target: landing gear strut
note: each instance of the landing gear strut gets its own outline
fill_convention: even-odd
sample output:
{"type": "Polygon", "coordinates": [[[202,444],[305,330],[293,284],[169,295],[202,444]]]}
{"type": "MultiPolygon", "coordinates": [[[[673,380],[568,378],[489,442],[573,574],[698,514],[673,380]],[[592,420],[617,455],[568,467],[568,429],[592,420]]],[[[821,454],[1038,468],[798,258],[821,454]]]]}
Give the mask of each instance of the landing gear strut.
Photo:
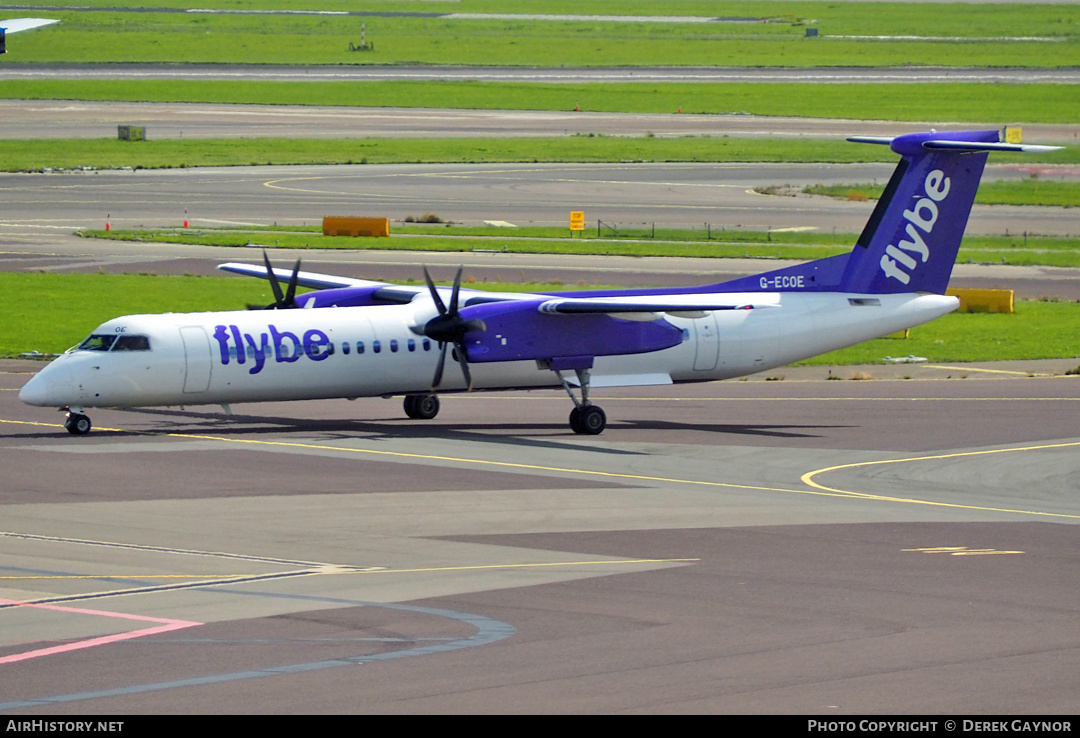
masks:
{"type": "Polygon", "coordinates": [[[560,371],[556,372],[564,388],[575,405],[569,416],[569,426],[575,433],[587,435],[599,435],[606,426],[606,415],[600,407],[592,404],[588,397],[590,376],[590,369],[575,369],[581,391],[581,400],[576,398],[569,383],[560,371]]]}
{"type": "Polygon", "coordinates": [[[88,416],[75,411],[69,411],[66,417],[64,424],[65,429],[72,435],[85,435],[89,433],[91,429],[91,422],[88,416]]]}
{"type": "Polygon", "coordinates": [[[407,416],[414,419],[431,420],[438,414],[440,407],[440,402],[438,396],[434,394],[422,394],[420,395],[406,395],[404,398],[404,410],[407,416]]]}

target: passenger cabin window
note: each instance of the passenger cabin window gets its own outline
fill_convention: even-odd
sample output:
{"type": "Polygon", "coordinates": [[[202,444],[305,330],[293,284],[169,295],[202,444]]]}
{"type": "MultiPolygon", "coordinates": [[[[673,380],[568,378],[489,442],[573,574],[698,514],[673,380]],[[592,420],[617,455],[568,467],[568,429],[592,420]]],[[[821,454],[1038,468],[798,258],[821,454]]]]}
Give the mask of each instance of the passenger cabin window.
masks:
{"type": "Polygon", "coordinates": [[[117,338],[112,347],[112,351],[150,351],[150,346],[149,336],[137,335],[122,335],[117,338]]]}
{"type": "Polygon", "coordinates": [[[396,353],[398,350],[398,343],[397,339],[392,339],[390,342],[390,348],[391,352],[396,353]]]}

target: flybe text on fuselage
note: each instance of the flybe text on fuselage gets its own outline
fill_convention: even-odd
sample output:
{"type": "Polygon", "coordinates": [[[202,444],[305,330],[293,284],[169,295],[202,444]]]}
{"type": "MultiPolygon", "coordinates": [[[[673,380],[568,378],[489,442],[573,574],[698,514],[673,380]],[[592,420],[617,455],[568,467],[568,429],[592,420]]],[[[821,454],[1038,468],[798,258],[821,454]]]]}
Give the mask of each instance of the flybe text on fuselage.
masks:
{"type": "Polygon", "coordinates": [[[911,254],[916,254],[924,264],[930,259],[930,249],[923,238],[923,234],[930,235],[939,215],[938,205],[948,196],[951,182],[941,169],[935,169],[928,174],[924,181],[925,195],[916,201],[913,209],[903,211],[907,241],[900,240],[897,245],[888,245],[880,260],[880,266],[886,277],[893,278],[906,285],[910,282],[911,274],[918,264],[911,254]]]}
{"type": "Polygon", "coordinates": [[[330,355],[331,338],[321,329],[308,329],[300,336],[293,332],[279,330],[272,324],[267,325],[267,332],[261,332],[257,338],[249,333],[242,333],[238,326],[217,324],[212,335],[219,345],[220,364],[227,365],[232,361],[243,366],[249,358],[254,362],[248,373],[255,375],[261,372],[271,355],[276,363],[292,363],[305,356],[312,361],[323,361],[330,355]]]}

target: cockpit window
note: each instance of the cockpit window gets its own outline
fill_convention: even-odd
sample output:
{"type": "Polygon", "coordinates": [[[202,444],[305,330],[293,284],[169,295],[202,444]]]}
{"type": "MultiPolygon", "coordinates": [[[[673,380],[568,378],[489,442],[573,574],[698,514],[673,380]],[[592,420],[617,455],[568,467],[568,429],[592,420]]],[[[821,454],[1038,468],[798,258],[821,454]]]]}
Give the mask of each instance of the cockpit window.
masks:
{"type": "Polygon", "coordinates": [[[98,351],[150,351],[149,336],[140,335],[92,334],[77,347],[81,350],[98,351]]]}
{"type": "Polygon", "coordinates": [[[92,334],[77,347],[81,350],[98,351],[109,351],[118,336],[111,334],[92,334]]]}
{"type": "Polygon", "coordinates": [[[112,351],[150,351],[150,342],[148,336],[138,335],[123,335],[118,337],[112,347],[112,351]]]}

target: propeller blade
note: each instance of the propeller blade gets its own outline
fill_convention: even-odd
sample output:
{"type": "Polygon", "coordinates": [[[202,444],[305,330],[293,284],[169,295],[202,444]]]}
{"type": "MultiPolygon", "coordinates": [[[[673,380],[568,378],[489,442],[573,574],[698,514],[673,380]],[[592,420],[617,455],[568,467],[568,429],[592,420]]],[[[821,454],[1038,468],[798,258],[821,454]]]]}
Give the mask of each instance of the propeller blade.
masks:
{"type": "Polygon", "coordinates": [[[486,331],[486,326],[482,320],[465,320],[460,316],[459,304],[463,267],[459,267],[454,278],[449,308],[445,304],[438,293],[428,270],[424,266],[424,277],[439,315],[413,331],[438,341],[440,346],[440,354],[432,384],[432,392],[441,384],[445,367],[448,343],[454,345],[454,358],[459,363],[468,390],[472,391],[472,378],[467,359],[465,345],[462,339],[465,333],[471,331],[486,331]]]}
{"type": "Polygon", "coordinates": [[[471,375],[466,358],[465,348],[463,343],[459,342],[455,342],[455,354],[461,367],[467,387],[468,392],[472,390],[472,380],[471,375]]]}
{"type": "Polygon", "coordinates": [[[265,249],[263,253],[264,262],[267,270],[267,274],[275,299],[274,306],[278,305],[285,299],[281,289],[279,282],[274,272],[265,249]]]}
{"type": "Polygon", "coordinates": [[[460,290],[460,286],[462,277],[463,267],[459,266],[453,284],[449,314],[455,316],[458,314],[458,301],[460,290]]]}
{"type": "Polygon", "coordinates": [[[442,300],[426,267],[426,265],[423,269],[426,282],[431,295],[440,315],[445,315],[447,311],[446,307],[442,300]]]}
{"type": "Polygon", "coordinates": [[[440,343],[441,348],[441,352],[432,383],[432,390],[434,391],[440,385],[443,373],[446,356],[447,344],[445,343],[440,343]]]}
{"type": "Polygon", "coordinates": [[[294,269],[289,281],[284,299],[279,307],[294,308],[297,306],[295,299],[296,290],[298,285],[298,278],[301,265],[301,260],[298,258],[294,266],[294,269]]]}

